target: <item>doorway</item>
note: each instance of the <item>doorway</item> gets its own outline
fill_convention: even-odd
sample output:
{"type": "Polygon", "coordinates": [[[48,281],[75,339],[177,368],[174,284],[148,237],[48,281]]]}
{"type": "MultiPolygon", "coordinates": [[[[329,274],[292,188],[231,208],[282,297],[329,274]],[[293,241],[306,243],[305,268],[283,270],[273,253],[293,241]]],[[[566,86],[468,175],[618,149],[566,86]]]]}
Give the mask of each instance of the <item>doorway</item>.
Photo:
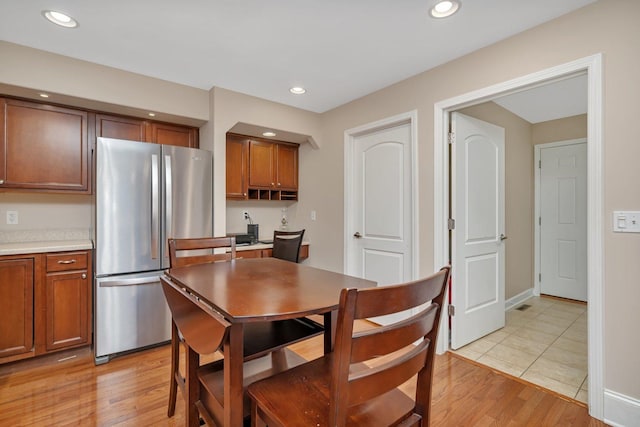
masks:
{"type": "MultiPolygon", "coordinates": [[[[603,255],[602,246],[603,237],[602,162],[602,59],[599,54],[512,80],[490,87],[440,102],[435,105],[434,184],[435,207],[434,212],[436,229],[434,251],[434,264],[440,265],[448,262],[450,249],[448,223],[449,191],[449,155],[447,140],[447,131],[449,127],[449,112],[534,86],[581,73],[586,71],[588,80],[588,168],[589,172],[587,193],[588,197],[587,215],[588,231],[588,255],[590,260],[587,273],[589,298],[592,302],[588,307],[588,369],[589,383],[588,398],[590,415],[602,420],[604,409],[603,361],[603,347],[602,324],[603,317],[602,290],[603,255]]],[[[446,339],[440,339],[438,343],[438,352],[442,353],[450,347],[446,339]]],[[[449,336],[448,322],[441,322],[440,338],[449,336]]],[[[456,267],[453,265],[454,279],[456,267]]]]}

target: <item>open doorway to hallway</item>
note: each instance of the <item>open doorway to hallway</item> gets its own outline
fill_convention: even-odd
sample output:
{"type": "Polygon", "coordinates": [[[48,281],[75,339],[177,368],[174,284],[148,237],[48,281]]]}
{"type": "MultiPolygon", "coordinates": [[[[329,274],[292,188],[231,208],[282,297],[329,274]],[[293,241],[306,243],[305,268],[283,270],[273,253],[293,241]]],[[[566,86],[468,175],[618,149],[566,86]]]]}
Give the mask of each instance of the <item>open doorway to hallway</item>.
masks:
{"type": "MultiPolygon", "coordinates": [[[[435,162],[436,170],[435,195],[436,201],[442,201],[442,206],[449,206],[449,184],[447,177],[451,167],[447,150],[446,130],[448,126],[448,114],[453,111],[459,111],[469,106],[495,99],[501,95],[540,86],[558,79],[570,78],[586,70],[588,75],[589,113],[587,124],[589,137],[588,152],[589,156],[588,215],[589,254],[588,279],[589,298],[596,302],[585,307],[589,313],[587,330],[588,338],[591,342],[588,349],[588,368],[589,382],[588,399],[590,412],[594,417],[602,416],[603,406],[602,359],[602,337],[600,324],[602,319],[602,304],[600,298],[602,294],[602,232],[600,224],[602,220],[602,201],[600,195],[602,184],[602,139],[600,129],[602,119],[601,90],[601,57],[590,57],[517,79],[440,102],[435,105],[436,115],[435,133],[436,137],[435,162]]],[[[443,230],[441,234],[436,233],[435,252],[435,263],[441,263],[452,249],[449,242],[449,232],[445,231],[447,222],[447,211],[439,212],[436,208],[435,212],[437,228],[443,230]]],[[[533,295],[532,277],[530,275],[524,282],[513,282],[518,286],[523,286],[524,290],[507,295],[506,306],[517,307],[533,295]]],[[[532,257],[516,255],[518,259],[531,263],[532,257]]],[[[439,344],[440,351],[447,350],[445,342],[439,344]]],[[[463,305],[458,305],[455,311],[466,309],[463,305]]],[[[524,230],[532,235],[532,226],[524,230]]],[[[507,231],[512,234],[513,228],[507,231]]],[[[533,250],[530,244],[529,251],[533,250]]]]}

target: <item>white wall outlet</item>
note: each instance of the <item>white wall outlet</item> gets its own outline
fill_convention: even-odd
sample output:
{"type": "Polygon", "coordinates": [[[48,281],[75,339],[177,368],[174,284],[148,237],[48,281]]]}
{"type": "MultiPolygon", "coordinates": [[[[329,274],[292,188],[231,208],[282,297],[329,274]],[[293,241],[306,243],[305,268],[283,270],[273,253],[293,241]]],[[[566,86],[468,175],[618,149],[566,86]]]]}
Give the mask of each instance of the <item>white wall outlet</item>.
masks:
{"type": "Polygon", "coordinates": [[[314,221],[317,219],[316,211],[314,210],[312,210],[310,214],[310,218],[313,222],[314,221]]]}
{"type": "Polygon", "coordinates": [[[250,220],[250,216],[248,211],[247,210],[243,210],[242,213],[242,218],[245,220],[250,220]]]}
{"type": "Polygon", "coordinates": [[[18,211],[7,211],[6,216],[6,223],[10,225],[15,225],[19,224],[19,220],[18,211]]]}

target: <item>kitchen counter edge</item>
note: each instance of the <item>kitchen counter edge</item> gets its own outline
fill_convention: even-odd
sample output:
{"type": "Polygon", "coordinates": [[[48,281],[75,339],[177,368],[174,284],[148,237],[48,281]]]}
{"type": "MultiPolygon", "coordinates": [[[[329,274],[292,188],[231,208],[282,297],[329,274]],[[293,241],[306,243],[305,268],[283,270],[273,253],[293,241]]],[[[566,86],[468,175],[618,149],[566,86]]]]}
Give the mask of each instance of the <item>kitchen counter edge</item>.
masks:
{"type": "Polygon", "coordinates": [[[39,253],[60,252],[83,250],[88,250],[93,249],[93,244],[92,240],[69,240],[67,241],[39,241],[29,242],[7,243],[0,243],[0,256],[9,255],[15,255],[39,253]]]}

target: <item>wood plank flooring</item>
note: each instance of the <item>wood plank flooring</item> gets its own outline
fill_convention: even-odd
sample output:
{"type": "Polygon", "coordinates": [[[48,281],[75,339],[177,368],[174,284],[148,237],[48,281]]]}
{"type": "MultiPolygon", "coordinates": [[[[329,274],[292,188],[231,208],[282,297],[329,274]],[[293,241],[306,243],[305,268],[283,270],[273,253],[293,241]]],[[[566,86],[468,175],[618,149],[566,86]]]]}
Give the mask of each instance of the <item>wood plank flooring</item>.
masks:
{"type": "MultiPolygon", "coordinates": [[[[91,352],[85,349],[0,366],[0,426],[184,426],[184,404],[179,396],[175,417],[166,417],[170,355],[168,345],[116,358],[105,365],[95,366],[91,352]]],[[[588,415],[586,407],[557,395],[448,353],[437,357],[432,408],[432,426],[606,426],[588,415]]],[[[322,336],[297,344],[291,348],[307,359],[319,356],[322,351],[322,336]]]]}

